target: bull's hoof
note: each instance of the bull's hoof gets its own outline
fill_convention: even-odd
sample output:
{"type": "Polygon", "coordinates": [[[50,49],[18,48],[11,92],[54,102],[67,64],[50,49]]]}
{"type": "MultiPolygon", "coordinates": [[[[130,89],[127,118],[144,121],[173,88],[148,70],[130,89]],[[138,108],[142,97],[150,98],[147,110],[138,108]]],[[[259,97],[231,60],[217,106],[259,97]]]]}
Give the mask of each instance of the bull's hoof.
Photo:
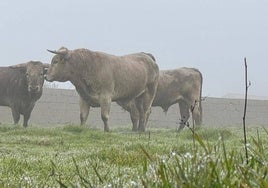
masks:
{"type": "Polygon", "coordinates": [[[145,132],[145,127],[139,127],[138,131],[141,132],[145,132]]]}
{"type": "Polygon", "coordinates": [[[183,129],[184,128],[179,128],[181,127],[177,128],[177,132],[181,132],[183,129]]]}
{"type": "Polygon", "coordinates": [[[110,132],[109,128],[104,128],[104,132],[110,132]]]}
{"type": "Polygon", "coordinates": [[[186,124],[180,124],[180,125],[177,129],[178,132],[180,132],[184,129],[185,125],[186,124]]]}

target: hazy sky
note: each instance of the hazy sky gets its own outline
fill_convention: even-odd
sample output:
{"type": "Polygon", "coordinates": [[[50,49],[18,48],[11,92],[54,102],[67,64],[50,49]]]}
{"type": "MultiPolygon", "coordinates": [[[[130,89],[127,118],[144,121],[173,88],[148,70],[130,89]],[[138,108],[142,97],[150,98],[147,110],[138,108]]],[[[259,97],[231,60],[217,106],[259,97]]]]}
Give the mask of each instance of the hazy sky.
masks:
{"type": "Polygon", "coordinates": [[[86,48],[96,51],[103,51],[110,54],[119,55],[143,51],[152,53],[156,58],[160,69],[172,69],[180,67],[196,67],[202,72],[204,78],[203,85],[203,96],[220,97],[228,93],[244,93],[244,57],[247,57],[249,76],[252,85],[249,90],[250,95],[268,96],[268,81],[267,77],[268,63],[268,0],[262,0],[139,0],[77,0],[73,1],[61,0],[46,0],[42,1],[30,0],[0,0],[0,43],[1,59],[0,66],[6,66],[26,62],[30,60],[39,60],[43,62],[50,63],[52,56],[46,49],[58,49],[62,46],[72,49],[79,48],[86,48]]]}

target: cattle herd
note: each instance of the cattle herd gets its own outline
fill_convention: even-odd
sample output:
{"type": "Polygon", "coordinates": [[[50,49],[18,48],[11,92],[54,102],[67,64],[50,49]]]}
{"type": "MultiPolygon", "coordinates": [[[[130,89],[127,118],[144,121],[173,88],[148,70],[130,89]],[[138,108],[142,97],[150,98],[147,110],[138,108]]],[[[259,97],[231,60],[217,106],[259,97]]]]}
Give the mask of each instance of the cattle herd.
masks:
{"type": "Polygon", "coordinates": [[[104,131],[109,131],[108,121],[110,112],[111,102],[115,102],[129,112],[133,127],[132,131],[145,131],[146,127],[151,111],[151,106],[159,106],[166,112],[171,105],[178,103],[180,108],[181,121],[180,122],[179,130],[183,129],[187,123],[191,112],[195,124],[199,126],[202,122],[201,94],[202,92],[202,74],[197,69],[191,68],[180,68],[172,70],[166,70],[160,71],[153,55],[151,54],[142,52],[123,56],[116,56],[100,52],[93,51],[86,49],[81,49],[69,50],[65,47],[62,47],[58,50],[47,50],[55,55],[50,64],[42,63],[38,61],[31,61],[26,63],[5,67],[0,67],[0,106],[7,106],[11,108],[14,123],[17,124],[22,114],[24,118],[23,126],[27,128],[29,118],[37,100],[41,97],[44,80],[51,82],[55,81],[64,82],[69,81],[75,86],[80,98],[80,114],[81,126],[86,123],[89,113],[90,107],[101,107],[101,115],[104,125],[104,131]]]}

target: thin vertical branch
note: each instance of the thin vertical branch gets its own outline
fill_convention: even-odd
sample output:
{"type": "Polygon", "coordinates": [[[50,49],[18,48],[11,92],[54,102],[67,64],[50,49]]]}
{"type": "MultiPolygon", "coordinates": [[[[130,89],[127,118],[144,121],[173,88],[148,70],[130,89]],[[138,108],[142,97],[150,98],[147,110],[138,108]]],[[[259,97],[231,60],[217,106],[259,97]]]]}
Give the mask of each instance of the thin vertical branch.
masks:
{"type": "Polygon", "coordinates": [[[246,158],[247,165],[249,161],[248,162],[248,157],[247,142],[246,127],[246,119],[247,103],[247,99],[249,84],[248,85],[247,70],[247,63],[246,58],[244,58],[245,70],[245,99],[244,108],[243,123],[244,139],[245,150],[246,158]]]}

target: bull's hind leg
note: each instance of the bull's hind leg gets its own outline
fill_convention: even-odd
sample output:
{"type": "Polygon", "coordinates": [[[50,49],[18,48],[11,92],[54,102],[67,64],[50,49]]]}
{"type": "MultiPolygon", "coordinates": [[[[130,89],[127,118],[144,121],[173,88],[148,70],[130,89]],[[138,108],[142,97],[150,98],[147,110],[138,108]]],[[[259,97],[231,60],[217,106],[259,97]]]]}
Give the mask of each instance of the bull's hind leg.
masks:
{"type": "Polygon", "coordinates": [[[151,106],[153,102],[157,88],[158,83],[156,82],[149,84],[146,89],[144,94],[142,96],[142,104],[143,108],[142,112],[143,114],[144,115],[140,116],[140,121],[142,124],[141,123],[139,124],[139,128],[141,131],[145,131],[146,126],[148,122],[149,117],[151,113],[151,106]]]}
{"type": "Polygon", "coordinates": [[[142,95],[136,98],[135,101],[136,106],[139,113],[139,125],[138,130],[144,132],[145,130],[145,115],[143,106],[143,102],[144,94],[142,94],[142,95]]]}
{"type": "Polygon", "coordinates": [[[196,104],[194,108],[192,113],[194,122],[195,122],[195,125],[201,125],[202,123],[202,114],[201,110],[202,110],[199,104],[199,102],[197,103],[196,104]]]}
{"type": "Polygon", "coordinates": [[[139,112],[134,102],[131,106],[132,106],[130,110],[130,115],[133,127],[132,125],[132,131],[136,131],[138,130],[139,116],[139,112]]]}
{"type": "Polygon", "coordinates": [[[89,114],[90,107],[86,101],[81,97],[80,98],[80,102],[79,100],[80,108],[80,121],[81,125],[85,125],[86,122],[89,114]]]}
{"type": "Polygon", "coordinates": [[[132,131],[138,131],[139,115],[139,110],[138,110],[136,105],[135,102],[135,98],[134,100],[128,101],[117,101],[117,102],[122,108],[126,110],[130,113],[130,117],[132,122],[132,131]]]}
{"type": "Polygon", "coordinates": [[[187,125],[189,117],[190,117],[190,113],[189,113],[190,111],[189,106],[185,101],[181,100],[180,102],[179,100],[179,104],[181,117],[180,125],[179,126],[178,131],[181,131],[185,126],[186,125],[187,125]]]}
{"type": "Polygon", "coordinates": [[[105,97],[106,98],[101,98],[100,102],[101,112],[101,117],[104,123],[104,131],[107,132],[109,131],[108,121],[109,117],[110,110],[111,104],[111,98],[107,98],[105,97]]]}
{"type": "Polygon", "coordinates": [[[20,118],[20,114],[18,109],[14,107],[12,107],[11,111],[12,109],[12,114],[14,122],[14,124],[18,124],[20,118]]]}

